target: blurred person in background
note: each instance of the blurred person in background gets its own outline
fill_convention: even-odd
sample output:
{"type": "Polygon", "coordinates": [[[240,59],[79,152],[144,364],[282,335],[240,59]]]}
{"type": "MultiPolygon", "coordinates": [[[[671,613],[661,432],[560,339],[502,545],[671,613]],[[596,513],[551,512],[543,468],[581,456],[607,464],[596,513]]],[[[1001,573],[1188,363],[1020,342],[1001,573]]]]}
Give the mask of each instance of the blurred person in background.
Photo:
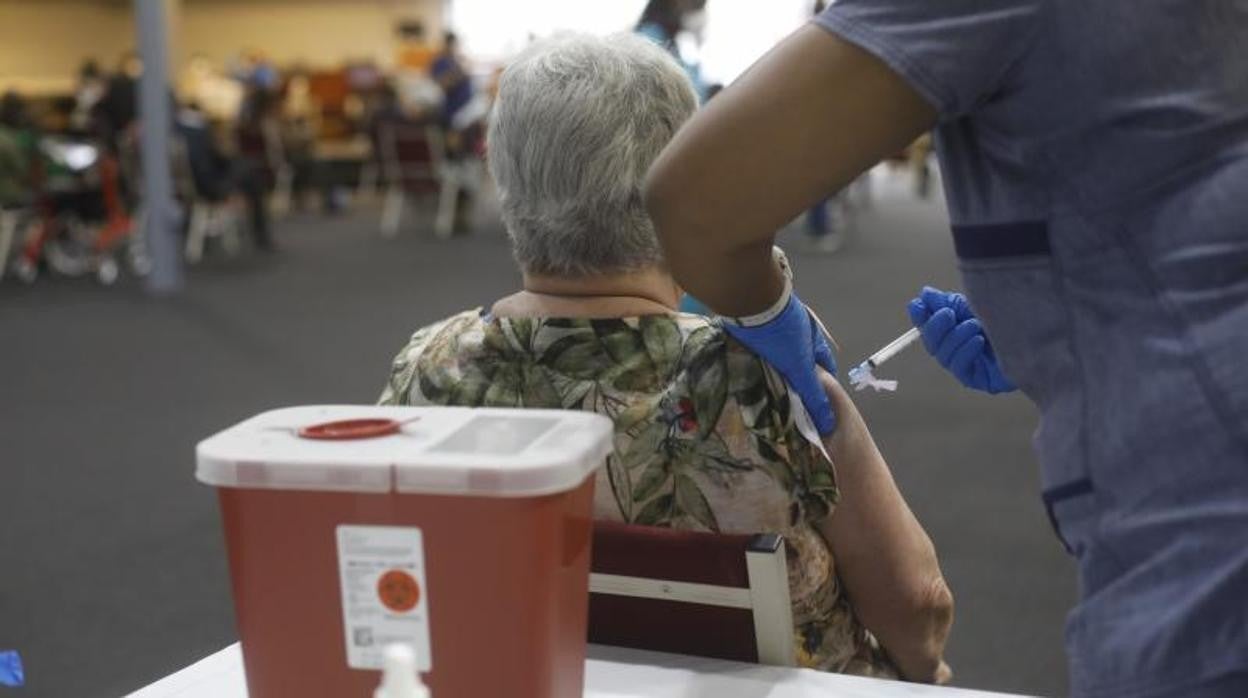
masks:
{"type": "MultiPolygon", "coordinates": [[[[37,155],[38,134],[28,116],[24,99],[17,92],[7,91],[0,99],[0,208],[24,207],[30,204],[34,185],[34,171],[37,155]]],[[[0,253],[0,260],[5,256],[0,253]]]]}
{"type": "Polygon", "coordinates": [[[400,39],[391,86],[409,116],[418,118],[439,108],[443,98],[441,89],[432,76],[432,66],[440,53],[429,42],[426,28],[423,22],[413,20],[400,23],[396,30],[400,39]]]}
{"type": "Polygon", "coordinates": [[[420,120],[428,118],[439,123],[443,121],[442,110],[444,95],[442,89],[432,76],[428,68],[419,71],[408,68],[399,68],[395,73],[389,87],[398,101],[397,103],[408,116],[420,120]]]}
{"type": "Polygon", "coordinates": [[[281,73],[277,68],[268,58],[264,52],[258,49],[250,49],[245,53],[241,68],[241,81],[247,84],[253,85],[270,92],[275,92],[281,88],[281,73]]]}
{"type": "Polygon", "coordinates": [[[138,81],[142,74],[142,62],[138,54],[132,51],[127,51],[120,58],[117,70],[108,78],[106,94],[97,103],[95,111],[96,131],[110,150],[115,153],[120,151],[123,137],[135,122],[138,116],[138,81]]]}
{"type": "Polygon", "coordinates": [[[175,132],[181,138],[197,194],[211,201],[225,200],[232,190],[232,162],[219,146],[206,114],[195,101],[191,101],[175,111],[175,132]]]}
{"type": "Polygon", "coordinates": [[[232,168],[246,195],[252,222],[252,229],[258,248],[266,250],[274,249],[274,244],[269,233],[269,196],[275,185],[276,169],[286,165],[282,141],[281,104],[276,95],[257,83],[248,87],[235,128],[237,143],[237,159],[232,168]]]}
{"type": "Polygon", "coordinates": [[[285,120],[307,122],[313,130],[320,115],[320,105],[312,91],[309,72],[303,65],[296,65],[290,70],[282,100],[282,116],[285,120]]]}
{"type": "Polygon", "coordinates": [[[207,116],[195,102],[188,102],[176,115],[176,131],[183,141],[196,195],[210,202],[226,202],[236,195],[242,195],[249,215],[249,229],[257,249],[266,252],[274,251],[270,230],[263,174],[252,162],[231,159],[221,148],[207,116]]]}
{"type": "Polygon", "coordinates": [[[280,131],[281,99],[258,83],[247,83],[235,120],[236,127],[241,130],[247,129],[249,133],[266,133],[275,137],[280,131]]]}
{"type": "Polygon", "coordinates": [[[697,97],[684,69],[653,42],[629,34],[603,38],[568,34],[527,48],[503,73],[488,140],[488,152],[515,258],[523,274],[523,290],[498,301],[488,310],[472,309],[417,331],[395,361],[381,403],[392,405],[439,405],[581,409],[605,414],[615,422],[614,452],[598,475],[594,516],[616,522],[732,533],[780,533],[787,543],[797,665],[821,670],[939,682],[950,678],[941,656],[952,621],[952,602],[931,542],[899,493],[884,461],[844,390],[828,375],[822,385],[845,416],[843,428],[826,443],[832,462],[803,433],[797,398],[777,375],[707,318],[677,312],[681,291],[670,275],[641,197],[641,184],[654,158],[697,108],[697,97]]]}
{"type": "Polygon", "coordinates": [[[705,101],[709,98],[708,87],[703,78],[700,64],[685,58],[679,45],[680,35],[687,33],[697,41],[701,42],[707,21],[706,0],[649,0],[634,29],[637,33],[648,38],[668,51],[685,69],[701,100],[705,101]]]}
{"type": "Polygon", "coordinates": [[[396,31],[399,35],[400,41],[396,59],[396,67],[398,71],[413,71],[423,73],[428,73],[438,53],[429,43],[424,23],[419,21],[401,22],[396,31]]]}
{"type": "Polygon", "coordinates": [[[298,66],[291,70],[281,102],[279,121],[284,157],[293,171],[292,192],[292,204],[301,211],[305,206],[308,192],[316,192],[320,197],[324,213],[329,214],[338,210],[328,166],[317,158],[316,149],[317,136],[321,121],[321,108],[311,90],[311,82],[305,68],[298,66]]]}
{"type": "Polygon", "coordinates": [[[379,142],[381,132],[385,126],[415,123],[420,123],[427,120],[432,121],[433,114],[426,112],[418,112],[414,114],[405,108],[393,83],[388,81],[379,88],[375,102],[367,119],[365,129],[373,143],[379,142]]]}
{"type": "Polygon", "coordinates": [[[444,95],[440,122],[443,128],[450,130],[458,113],[472,101],[475,90],[471,76],[459,51],[458,36],[452,32],[445,32],[442,49],[433,61],[430,71],[431,76],[441,89],[444,95]]]}
{"type": "Polygon", "coordinates": [[[97,106],[108,95],[109,85],[98,65],[94,60],[87,60],[80,68],[74,96],[74,104],[70,119],[70,126],[74,131],[85,132],[93,131],[93,122],[97,106]]]}
{"type": "MultiPolygon", "coordinates": [[[[479,152],[484,132],[484,119],[488,116],[489,106],[486,96],[478,93],[465,61],[459,52],[458,37],[452,32],[446,32],[442,52],[434,59],[431,74],[443,92],[440,124],[444,131],[448,173],[452,176],[467,179],[464,173],[468,171],[479,152]]],[[[457,193],[453,229],[457,234],[471,231],[476,192],[472,186],[461,186],[457,193]]]]}
{"type": "Polygon", "coordinates": [[[180,77],[178,93],[189,101],[194,101],[212,121],[231,121],[237,118],[245,92],[244,86],[226,75],[207,57],[201,54],[191,56],[184,72],[180,77]]]}
{"type": "Polygon", "coordinates": [[[360,173],[361,191],[371,187],[374,191],[379,183],[391,184],[384,181],[385,177],[394,175],[386,163],[389,154],[387,150],[387,133],[393,133],[399,127],[414,124],[430,125],[437,122],[437,114],[435,105],[426,105],[422,108],[413,110],[404,104],[393,82],[388,80],[382,82],[369,106],[363,126],[369,145],[368,159],[360,173]]]}

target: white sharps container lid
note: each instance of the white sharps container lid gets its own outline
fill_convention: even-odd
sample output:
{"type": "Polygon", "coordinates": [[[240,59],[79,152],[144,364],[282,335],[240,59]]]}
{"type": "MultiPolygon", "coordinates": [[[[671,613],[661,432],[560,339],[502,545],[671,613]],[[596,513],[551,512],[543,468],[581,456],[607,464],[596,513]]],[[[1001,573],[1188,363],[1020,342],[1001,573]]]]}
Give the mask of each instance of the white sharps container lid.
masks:
{"type": "Polygon", "coordinates": [[[613,424],[607,417],[587,412],[517,409],[477,409],[438,407],[310,406],[281,409],[263,413],[202,441],[197,445],[197,480],[217,487],[381,493],[385,492],[508,497],[540,496],[572,490],[604,463],[612,448],[613,424]]]}

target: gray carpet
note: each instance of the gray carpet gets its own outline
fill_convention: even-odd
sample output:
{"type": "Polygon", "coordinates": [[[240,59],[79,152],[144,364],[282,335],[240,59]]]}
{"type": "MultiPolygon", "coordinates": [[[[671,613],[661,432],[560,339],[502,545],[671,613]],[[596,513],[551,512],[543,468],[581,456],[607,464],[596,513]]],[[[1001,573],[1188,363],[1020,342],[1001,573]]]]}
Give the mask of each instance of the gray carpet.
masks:
{"type": "MultiPolygon", "coordinates": [[[[484,304],[514,288],[518,280],[497,223],[471,237],[440,243],[418,228],[391,242],[376,237],[376,211],[365,209],[335,219],[295,215],[277,230],[282,250],[272,257],[212,258],[191,272],[186,293],[171,299],[149,299],[133,280],[105,290],[88,281],[53,279],[26,288],[7,278],[0,288],[0,649],[20,649],[27,665],[28,686],[4,695],[58,698],[117,696],[140,687],[234,641],[232,612],[214,493],[193,480],[193,446],[198,439],[258,411],[295,403],[372,402],[381,388],[390,358],[415,327],[469,306],[484,304]]],[[[957,601],[957,621],[948,657],[960,686],[1049,695],[1065,693],[1062,622],[1074,598],[1073,570],[1052,534],[1037,496],[1038,475],[1029,445],[1035,412],[1021,397],[982,397],[959,388],[919,349],[899,357],[884,372],[903,383],[897,396],[862,395],[860,404],[910,503],[935,540],[957,601]]],[[[904,303],[922,283],[958,285],[942,208],[916,201],[888,177],[848,249],[833,257],[805,254],[800,236],[788,233],[802,295],[820,311],[840,342],[842,364],[854,362],[906,329],[904,303]]]]}

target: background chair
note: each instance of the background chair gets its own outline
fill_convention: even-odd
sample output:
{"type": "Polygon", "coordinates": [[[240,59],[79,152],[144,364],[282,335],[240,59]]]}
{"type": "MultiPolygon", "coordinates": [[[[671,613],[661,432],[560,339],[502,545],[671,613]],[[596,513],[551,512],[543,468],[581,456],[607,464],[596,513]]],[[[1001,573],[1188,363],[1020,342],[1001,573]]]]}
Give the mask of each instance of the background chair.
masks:
{"type": "Polygon", "coordinates": [[[0,279],[4,278],[8,268],[10,255],[23,219],[28,214],[20,209],[0,208],[0,279]]]}
{"type": "Polygon", "coordinates": [[[237,255],[241,248],[237,216],[226,200],[211,200],[198,197],[192,202],[186,240],[185,255],[188,262],[197,263],[202,260],[206,243],[209,238],[219,238],[225,251],[232,256],[237,255]]]}
{"type": "Polygon", "coordinates": [[[219,238],[225,251],[231,255],[236,255],[241,247],[238,216],[229,203],[229,191],[223,188],[225,172],[202,172],[197,176],[185,139],[175,139],[172,150],[174,186],[178,197],[189,210],[184,255],[188,262],[197,263],[202,260],[207,240],[211,238],[219,238]]]}
{"type": "Polygon", "coordinates": [[[458,189],[452,184],[455,178],[447,172],[445,144],[441,134],[435,127],[419,124],[387,123],[380,126],[377,142],[382,173],[387,185],[380,227],[383,237],[395,237],[399,231],[403,212],[409,195],[438,194],[438,207],[435,219],[435,230],[439,237],[449,237],[458,189]]]}
{"type": "Polygon", "coordinates": [[[590,586],[589,639],[592,643],[790,667],[795,661],[794,632],[783,537],[776,535],[726,535],[610,523],[595,522],[590,586]]]}

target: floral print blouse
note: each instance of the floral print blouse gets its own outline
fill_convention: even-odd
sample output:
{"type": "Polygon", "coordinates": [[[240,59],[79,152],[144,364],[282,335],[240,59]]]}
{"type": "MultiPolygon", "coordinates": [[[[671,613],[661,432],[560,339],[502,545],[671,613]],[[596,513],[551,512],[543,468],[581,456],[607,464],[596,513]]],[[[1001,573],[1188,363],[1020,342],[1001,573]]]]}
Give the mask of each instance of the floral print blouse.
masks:
{"type": "Polygon", "coordinates": [[[595,517],[644,525],[733,533],[780,532],[786,541],[799,666],[846,673],[893,677],[896,673],[870,633],[857,620],[841,588],[829,547],[818,526],[836,507],[838,492],[833,464],[798,432],[793,408],[796,400],[780,377],[709,320],[698,315],[651,315],[625,319],[494,318],[474,309],[418,330],[394,361],[381,404],[585,409],[609,416],[615,423],[614,453],[597,476],[595,517]]]}

